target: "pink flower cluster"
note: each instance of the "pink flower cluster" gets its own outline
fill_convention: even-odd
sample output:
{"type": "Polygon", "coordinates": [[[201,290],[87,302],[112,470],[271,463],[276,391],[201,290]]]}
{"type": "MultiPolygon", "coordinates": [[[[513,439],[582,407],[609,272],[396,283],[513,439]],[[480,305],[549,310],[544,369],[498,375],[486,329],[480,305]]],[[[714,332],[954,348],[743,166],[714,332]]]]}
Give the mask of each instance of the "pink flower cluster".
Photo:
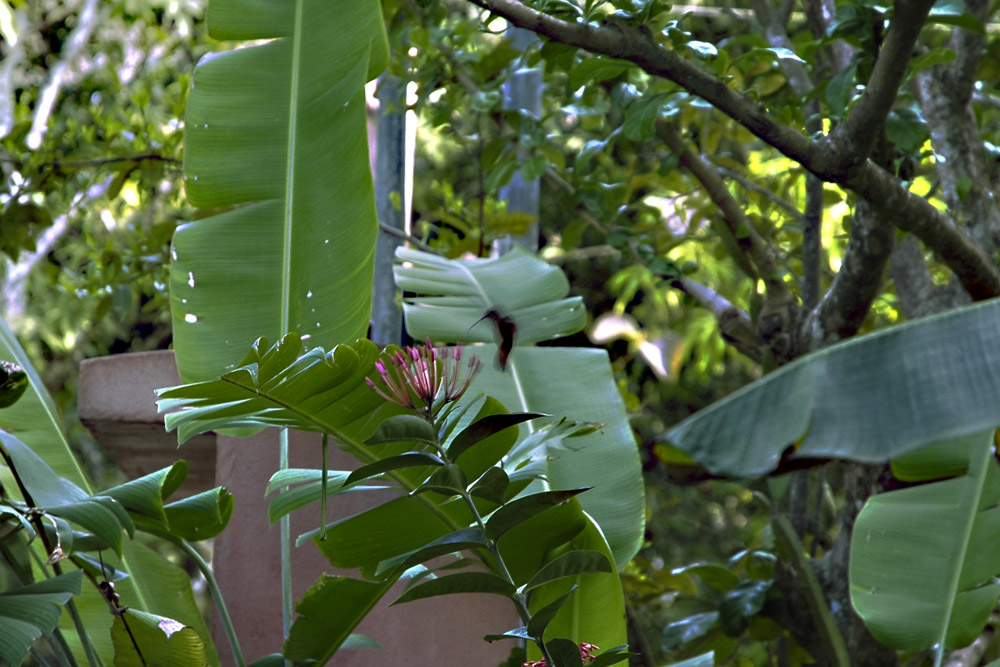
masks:
{"type": "Polygon", "coordinates": [[[464,382],[461,377],[461,346],[436,349],[427,337],[425,345],[412,346],[388,354],[388,365],[382,358],[375,362],[379,375],[379,385],[370,377],[366,378],[368,386],[386,400],[406,408],[421,409],[433,416],[444,404],[457,399],[466,391],[481,367],[481,361],[475,356],[468,359],[464,382]]]}
{"type": "MultiPolygon", "coordinates": [[[[592,662],[595,657],[593,652],[601,648],[595,645],[584,642],[580,644],[581,660],[585,663],[592,662]]],[[[531,661],[523,663],[521,667],[548,667],[547,661],[543,659],[538,661],[531,661]]]]}

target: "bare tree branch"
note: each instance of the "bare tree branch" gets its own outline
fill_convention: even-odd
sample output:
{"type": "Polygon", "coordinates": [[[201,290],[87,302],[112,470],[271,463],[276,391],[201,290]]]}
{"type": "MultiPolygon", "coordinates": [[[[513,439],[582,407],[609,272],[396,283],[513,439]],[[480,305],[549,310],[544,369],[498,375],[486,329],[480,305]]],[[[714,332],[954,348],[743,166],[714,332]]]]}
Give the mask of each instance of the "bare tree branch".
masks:
{"type": "Polygon", "coordinates": [[[928,270],[920,242],[914,236],[908,236],[895,245],[890,261],[890,275],[895,284],[895,289],[903,315],[910,321],[969,303],[969,297],[955,281],[943,286],[935,284],[928,270]]]}
{"type": "Polygon", "coordinates": [[[863,93],[846,120],[831,133],[827,140],[830,154],[826,157],[839,161],[834,163],[834,170],[845,171],[867,158],[875,144],[885,119],[895,101],[920,31],[935,0],[896,0],[895,13],[884,43],[863,93]]]}
{"type": "MultiPolygon", "coordinates": [[[[772,281],[776,275],[774,258],[764,241],[745,215],[738,202],[734,199],[717,171],[687,146],[675,128],[662,120],[656,123],[656,134],[678,156],[680,165],[689,171],[702,185],[709,196],[723,214],[724,225],[714,225],[726,249],[747,276],[756,279],[762,276],[772,281]]],[[[783,282],[774,287],[783,293],[786,289],[783,282]]],[[[772,289],[769,281],[768,290],[772,289]]]]}
{"type": "Polygon", "coordinates": [[[807,317],[802,326],[800,342],[803,353],[852,336],[863,322],[882,285],[882,277],[894,243],[895,229],[882,223],[867,202],[859,201],[856,206],[849,243],[841,266],[830,288],[818,305],[807,317]]]}
{"type": "Polygon", "coordinates": [[[1000,277],[993,263],[980,247],[954,225],[930,203],[900,187],[897,179],[868,160],[842,184],[866,199],[882,221],[891,220],[898,228],[912,233],[919,238],[948,265],[975,301],[1000,295],[1000,277]]]}

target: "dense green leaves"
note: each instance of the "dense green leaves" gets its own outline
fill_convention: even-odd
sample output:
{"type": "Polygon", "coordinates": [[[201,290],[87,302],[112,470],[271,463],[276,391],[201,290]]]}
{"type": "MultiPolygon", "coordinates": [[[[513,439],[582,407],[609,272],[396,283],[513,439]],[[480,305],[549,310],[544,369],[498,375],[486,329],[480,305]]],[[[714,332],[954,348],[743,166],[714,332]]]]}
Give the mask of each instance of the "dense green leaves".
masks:
{"type": "Polygon", "coordinates": [[[273,346],[268,346],[266,339],[260,339],[239,366],[216,380],[158,390],[160,411],[178,410],[165,415],[167,428],[177,428],[180,442],[207,431],[224,426],[258,427],[269,426],[287,426],[312,431],[328,430],[332,432],[362,437],[370,432],[370,414],[384,403],[365,383],[365,377],[374,373],[374,363],[379,351],[370,341],[361,340],[355,346],[339,345],[329,353],[315,346],[302,356],[302,341],[296,334],[290,334],[273,346]]]}
{"type": "Polygon", "coordinates": [[[64,605],[75,595],[80,595],[82,571],[75,571],[70,573],[17,588],[0,592],[0,658],[10,665],[20,665],[28,653],[28,649],[35,640],[52,632],[57,624],[64,605]]]}

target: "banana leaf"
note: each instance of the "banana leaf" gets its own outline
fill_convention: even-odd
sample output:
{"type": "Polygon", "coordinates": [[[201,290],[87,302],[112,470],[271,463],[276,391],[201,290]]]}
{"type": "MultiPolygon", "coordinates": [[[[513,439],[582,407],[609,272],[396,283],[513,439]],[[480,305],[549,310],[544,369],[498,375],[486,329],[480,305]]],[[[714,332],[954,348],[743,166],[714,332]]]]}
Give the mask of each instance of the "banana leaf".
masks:
{"type": "Polygon", "coordinates": [[[389,54],[378,0],[298,0],[268,4],[246,0],[212,0],[206,17],[212,37],[225,40],[271,40],[207,57],[196,68],[185,124],[185,175],[188,200],[208,216],[179,227],[173,239],[170,285],[174,340],[180,374],[187,382],[212,379],[237,363],[249,345],[261,335],[274,339],[296,330],[308,344],[327,348],[364,335],[368,324],[377,220],[368,161],[364,84],[384,68],[389,54]]]}
{"type": "MultiPolygon", "coordinates": [[[[638,550],[644,525],[644,494],[638,453],[607,355],[603,350],[565,347],[532,347],[529,343],[579,331],[587,316],[578,298],[567,298],[569,284],[560,270],[518,248],[498,259],[451,260],[402,247],[397,252],[396,281],[401,290],[417,294],[404,302],[407,330],[418,340],[427,336],[438,342],[489,342],[468,350],[482,359],[484,368],[463,400],[471,400],[477,391],[493,396],[511,411],[544,413],[603,425],[590,435],[564,440],[561,445],[549,444],[551,454],[539,456],[550,489],[594,487],[580,498],[580,503],[604,533],[618,568],[622,568],[638,550]],[[475,322],[491,309],[515,323],[514,345],[502,370],[493,361],[498,355],[492,321],[475,322]]],[[[521,428],[531,434],[538,427],[529,423],[521,428]]]]}
{"type": "Polygon", "coordinates": [[[403,308],[408,330],[414,338],[453,342],[494,342],[497,334],[491,322],[482,319],[489,310],[515,323],[514,343],[524,345],[578,332],[586,323],[586,313],[580,297],[568,297],[569,283],[562,271],[540,260],[517,245],[512,251],[496,259],[453,260],[400,246],[396,252],[395,278],[400,289],[422,295],[404,300],[403,308]]]}
{"type": "Polygon", "coordinates": [[[857,518],[852,537],[850,565],[851,600],[854,606],[877,640],[897,649],[945,651],[972,643],[988,623],[1000,591],[1000,506],[1000,468],[994,454],[995,434],[993,429],[929,447],[892,462],[895,475],[907,482],[931,482],[871,497],[857,518]]]}
{"type": "Polygon", "coordinates": [[[784,453],[792,458],[832,458],[881,463],[931,444],[1000,426],[1000,347],[995,342],[1000,323],[1000,300],[991,300],[835,345],[795,361],[684,420],[665,435],[668,442],[680,448],[712,473],[734,477],[760,476],[776,468],[784,453]]]}

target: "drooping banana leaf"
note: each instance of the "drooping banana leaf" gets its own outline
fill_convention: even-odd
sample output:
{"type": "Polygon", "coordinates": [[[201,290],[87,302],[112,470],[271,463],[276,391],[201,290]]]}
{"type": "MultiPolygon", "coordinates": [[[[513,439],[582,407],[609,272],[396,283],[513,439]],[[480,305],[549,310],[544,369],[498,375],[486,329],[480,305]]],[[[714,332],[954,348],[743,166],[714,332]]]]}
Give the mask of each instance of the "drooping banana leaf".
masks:
{"type": "Polygon", "coordinates": [[[995,432],[992,428],[969,436],[931,446],[893,462],[894,475],[907,482],[931,482],[871,497],[859,515],[853,530],[850,565],[851,598],[854,606],[876,638],[895,649],[945,651],[970,644],[984,628],[1000,594],[1000,584],[995,583],[1000,569],[1000,468],[994,454],[995,432]]]}
{"type": "Polygon", "coordinates": [[[930,444],[1000,426],[1000,347],[997,334],[1000,329],[1000,300],[991,300],[835,345],[795,361],[688,418],[668,432],[665,438],[713,473],[736,477],[760,476],[774,469],[789,446],[792,458],[837,458],[880,463],[930,444]]]}
{"type": "Polygon", "coordinates": [[[514,344],[525,345],[577,332],[586,323],[586,313],[580,297],[568,297],[569,283],[561,270],[538,259],[516,245],[512,251],[496,259],[451,260],[429,253],[402,247],[396,250],[397,265],[394,269],[396,281],[400,289],[422,295],[404,300],[404,313],[408,330],[418,341],[428,336],[435,342],[494,342],[496,337],[495,325],[487,320],[479,321],[491,310],[515,323],[514,344]]]}
{"type": "Polygon", "coordinates": [[[310,343],[325,348],[363,336],[368,325],[376,225],[374,198],[368,162],[364,84],[384,68],[389,53],[378,0],[293,0],[268,4],[248,0],[212,0],[206,18],[213,38],[229,40],[272,40],[256,45],[206,57],[196,68],[185,124],[185,175],[188,200],[211,215],[179,227],[174,237],[170,284],[175,346],[180,373],[187,382],[214,378],[239,361],[249,345],[261,335],[275,339],[292,330],[310,343]]]}
{"type": "MultiPolygon", "coordinates": [[[[585,511],[592,516],[604,533],[619,569],[633,557],[641,540],[644,517],[644,497],[638,453],[607,355],[602,349],[535,347],[525,344],[579,331],[585,321],[585,312],[578,298],[566,298],[569,284],[560,270],[518,248],[498,259],[450,260],[401,247],[397,252],[396,281],[401,290],[417,293],[403,305],[408,330],[417,340],[427,336],[438,342],[491,342],[469,350],[482,358],[484,368],[466,396],[471,397],[478,390],[499,400],[511,411],[547,413],[580,422],[599,422],[604,425],[593,434],[568,440],[544,460],[546,484],[553,489],[594,487],[579,499],[585,511]],[[487,320],[472,326],[488,310],[494,310],[513,321],[516,327],[515,344],[503,371],[496,366],[493,323],[487,320]]],[[[529,424],[522,427],[530,431],[535,427],[529,424]]]]}
{"type": "MultiPolygon", "coordinates": [[[[26,372],[31,386],[14,405],[0,410],[0,428],[12,434],[23,442],[59,476],[92,494],[94,489],[74,457],[63,429],[62,418],[24,351],[6,323],[0,318],[0,359],[14,362],[26,372]]],[[[127,592],[127,604],[139,609],[151,610],[170,615],[205,632],[205,626],[190,587],[190,579],[180,568],[164,559],[140,561],[135,558],[133,545],[125,541],[122,562],[115,561],[115,566],[132,576],[120,583],[119,589],[127,592]],[[162,608],[158,601],[165,601],[162,608]]],[[[93,586],[85,585],[82,596],[74,598],[84,623],[97,649],[110,665],[113,655],[110,633],[112,619],[105,600],[93,586]]],[[[65,633],[69,643],[79,655],[79,644],[73,631],[65,633]]],[[[17,488],[4,469],[2,478],[7,489],[17,488]]],[[[73,627],[64,613],[59,619],[63,628],[73,627]]],[[[209,643],[212,664],[217,664],[213,646],[209,643]]]]}

